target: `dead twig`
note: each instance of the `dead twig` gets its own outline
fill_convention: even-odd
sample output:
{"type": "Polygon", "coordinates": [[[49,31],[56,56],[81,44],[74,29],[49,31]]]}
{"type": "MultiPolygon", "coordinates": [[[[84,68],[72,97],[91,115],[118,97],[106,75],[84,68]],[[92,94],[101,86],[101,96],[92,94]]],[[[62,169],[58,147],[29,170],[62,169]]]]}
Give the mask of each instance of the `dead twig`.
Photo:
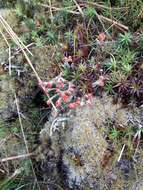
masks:
{"type": "Polygon", "coordinates": [[[0,16],[0,22],[4,28],[6,30],[13,40],[14,40],[18,43],[19,43],[22,48],[26,49],[29,54],[32,55],[33,55],[29,50],[18,37],[15,32],[14,32],[10,26],[5,20],[1,14],[0,16]]]}
{"type": "Polygon", "coordinates": [[[39,3],[39,5],[45,8],[50,8],[54,11],[63,11],[64,10],[69,13],[77,15],[80,15],[80,13],[76,11],[69,10],[65,8],[60,8],[52,6],[50,7],[49,5],[45,4],[39,3]]]}
{"type": "Polygon", "coordinates": [[[0,162],[4,163],[2,162],[4,162],[16,160],[23,159],[27,159],[27,158],[35,156],[35,154],[33,153],[30,153],[21,155],[15,156],[13,156],[1,159],[0,162]]]}
{"type": "Polygon", "coordinates": [[[110,35],[107,30],[106,30],[103,22],[99,14],[96,12],[96,15],[103,28],[105,32],[105,34],[106,32],[108,36],[109,35],[110,37],[110,35]]]}
{"type": "Polygon", "coordinates": [[[49,6],[50,10],[51,20],[53,23],[53,18],[52,7],[51,0],[49,0],[49,6]]]}
{"type": "Polygon", "coordinates": [[[126,145],[124,144],[120,153],[119,157],[117,161],[118,163],[120,161],[123,153],[126,145]]]}
{"type": "MultiPolygon", "coordinates": [[[[14,59],[16,55],[20,54],[22,50],[21,49],[17,49],[15,53],[14,52],[12,56],[8,58],[8,62],[9,60],[10,59],[14,59]]],[[[30,45],[29,43],[26,47],[30,49],[36,44],[32,43],[30,45]]],[[[1,62],[1,65],[3,65],[7,62],[1,62]]]]}
{"type": "MultiPolygon", "coordinates": [[[[106,32],[108,31],[106,30],[105,29],[105,27],[102,21],[102,20],[107,22],[110,23],[111,23],[111,26],[110,27],[114,26],[121,30],[122,32],[124,31],[128,31],[129,29],[128,27],[124,25],[119,22],[103,16],[98,14],[97,13],[96,11],[96,15],[103,27],[105,31],[106,32]]],[[[81,14],[84,15],[83,10],[82,13],[81,12],[73,11],[69,10],[65,8],[63,9],[64,8],[52,7],[54,6],[50,7],[49,5],[43,4],[40,3],[39,5],[46,8],[50,8],[54,10],[52,11],[62,11],[64,10],[72,14],[79,15],[81,14]]],[[[83,4],[80,5],[83,6],[83,4]]]]}
{"type": "MultiPolygon", "coordinates": [[[[27,154],[30,154],[29,151],[27,140],[24,132],[24,128],[22,122],[21,114],[20,113],[20,109],[18,101],[16,94],[15,92],[14,94],[16,107],[17,109],[18,117],[20,125],[21,131],[23,138],[26,149],[27,154]]],[[[34,169],[31,159],[30,160],[30,161],[32,169],[35,179],[36,183],[37,183],[38,187],[39,190],[41,189],[38,183],[38,182],[34,169]]]]}
{"type": "Polygon", "coordinates": [[[74,0],[73,1],[77,7],[79,11],[82,16],[83,18],[84,16],[84,14],[81,7],[80,6],[77,2],[78,1],[74,0]]]}
{"type": "Polygon", "coordinates": [[[114,20],[108,18],[101,15],[98,15],[98,16],[101,20],[106,21],[112,24],[112,26],[115,26],[120,29],[126,31],[130,30],[129,29],[128,27],[122,24],[121,23],[114,20]]]}

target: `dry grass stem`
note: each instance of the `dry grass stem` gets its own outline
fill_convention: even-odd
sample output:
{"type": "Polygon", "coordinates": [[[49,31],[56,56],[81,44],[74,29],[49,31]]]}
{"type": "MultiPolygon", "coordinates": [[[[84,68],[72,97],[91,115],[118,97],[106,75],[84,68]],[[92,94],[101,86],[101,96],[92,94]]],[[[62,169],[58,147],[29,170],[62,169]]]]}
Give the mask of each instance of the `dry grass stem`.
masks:
{"type": "Polygon", "coordinates": [[[108,18],[101,15],[98,15],[98,16],[101,20],[106,21],[112,24],[112,26],[116,26],[117,28],[121,30],[127,31],[130,29],[128,27],[122,24],[121,23],[114,20],[108,18]]]}
{"type": "MultiPolygon", "coordinates": [[[[22,134],[24,142],[26,149],[27,154],[31,154],[29,151],[28,145],[24,131],[24,130],[21,117],[19,105],[18,100],[15,92],[14,94],[16,107],[17,109],[18,117],[19,121],[22,134]]],[[[34,169],[31,159],[30,160],[30,161],[33,173],[35,178],[35,182],[37,183],[37,186],[39,190],[41,189],[38,183],[38,182],[34,169]]]]}
{"type": "Polygon", "coordinates": [[[52,9],[52,5],[51,0],[49,0],[49,6],[50,10],[51,20],[53,23],[53,16],[52,9]]]}
{"type": "Polygon", "coordinates": [[[122,155],[124,151],[126,145],[124,144],[121,151],[119,156],[117,162],[120,162],[122,155]]]}
{"type": "Polygon", "coordinates": [[[26,49],[29,54],[32,55],[33,55],[30,51],[23,43],[18,37],[15,32],[14,32],[10,26],[2,16],[0,14],[0,21],[5,30],[6,30],[13,40],[15,40],[16,44],[20,44],[18,45],[20,46],[24,49],[26,49]]]}
{"type": "Polygon", "coordinates": [[[36,155],[32,153],[28,153],[28,154],[19,155],[17,156],[13,156],[1,159],[0,162],[4,162],[11,161],[15,160],[24,159],[35,156],[36,155]]]}
{"type": "Polygon", "coordinates": [[[74,11],[68,10],[64,8],[60,8],[52,6],[50,7],[49,5],[45,4],[39,3],[40,6],[47,8],[51,8],[53,12],[54,11],[61,11],[65,10],[69,13],[77,15],[80,15],[80,13],[76,11],[74,11]]]}
{"type": "Polygon", "coordinates": [[[77,2],[78,1],[74,0],[73,1],[77,7],[79,11],[82,16],[83,18],[84,16],[84,14],[81,7],[80,6],[77,2]]]}

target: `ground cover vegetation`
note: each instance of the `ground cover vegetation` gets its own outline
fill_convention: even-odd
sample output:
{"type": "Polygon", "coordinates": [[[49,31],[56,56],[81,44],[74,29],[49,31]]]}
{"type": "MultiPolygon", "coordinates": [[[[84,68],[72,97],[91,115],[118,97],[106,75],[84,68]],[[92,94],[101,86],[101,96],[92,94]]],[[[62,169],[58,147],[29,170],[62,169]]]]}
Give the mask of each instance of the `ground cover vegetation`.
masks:
{"type": "MultiPolygon", "coordinates": [[[[32,70],[23,56],[22,58],[23,65],[17,61],[15,67],[11,67],[11,76],[7,76],[7,80],[10,78],[16,80],[19,85],[24,84],[30,92],[30,103],[19,103],[22,108],[22,112],[15,119],[10,121],[11,127],[5,127],[6,122],[0,119],[0,136],[5,142],[8,135],[11,143],[13,136],[17,150],[21,146],[25,146],[21,139],[20,133],[23,132],[23,127],[19,128],[19,122],[22,121],[26,135],[26,143],[33,154],[28,156],[26,148],[23,153],[28,158],[33,157],[30,159],[19,161],[12,159],[10,164],[3,164],[7,161],[2,161],[2,170],[0,167],[0,189],[4,190],[21,189],[25,190],[32,188],[36,190],[41,188],[45,188],[46,183],[41,176],[40,164],[37,154],[38,139],[37,135],[40,131],[44,122],[53,107],[56,112],[56,116],[73,110],[88,103],[92,107],[92,102],[95,96],[101,97],[105,94],[112,96],[115,103],[121,101],[124,106],[133,106],[138,107],[143,104],[143,4],[142,0],[127,0],[123,1],[119,0],[115,1],[110,0],[100,1],[89,0],[85,1],[69,0],[32,0],[26,1],[22,0],[18,1],[5,1],[1,0],[0,5],[2,9],[12,9],[12,14],[15,14],[18,21],[18,28],[16,28],[16,33],[19,37],[21,41],[26,47],[30,45],[32,53],[36,49],[49,48],[52,52],[46,62],[50,62],[49,66],[40,72],[40,62],[33,64],[39,77],[37,79],[34,74],[31,77],[32,70]],[[26,81],[25,76],[29,76],[30,80],[26,81]],[[34,179],[34,183],[30,182],[34,179]]],[[[105,131],[107,139],[118,148],[122,149],[122,141],[126,142],[129,146],[126,157],[131,158],[136,147],[142,147],[142,129],[134,127],[136,122],[130,123],[128,128],[122,128],[122,126],[115,127],[114,122],[107,118],[108,127],[105,131]]],[[[19,51],[17,44],[11,39],[8,34],[5,34],[8,39],[12,55],[17,56],[15,52],[19,51]]],[[[2,73],[0,77],[0,81],[3,81],[3,71],[9,75],[9,62],[2,64],[2,73]]],[[[5,148],[3,145],[3,154],[7,158],[8,144],[5,148]]],[[[29,58],[35,60],[29,53],[29,58]]],[[[65,189],[61,187],[55,187],[58,189],[65,189]]],[[[1,35],[2,40],[4,35],[1,35]]],[[[15,101],[17,100],[17,94],[15,101]]]]}

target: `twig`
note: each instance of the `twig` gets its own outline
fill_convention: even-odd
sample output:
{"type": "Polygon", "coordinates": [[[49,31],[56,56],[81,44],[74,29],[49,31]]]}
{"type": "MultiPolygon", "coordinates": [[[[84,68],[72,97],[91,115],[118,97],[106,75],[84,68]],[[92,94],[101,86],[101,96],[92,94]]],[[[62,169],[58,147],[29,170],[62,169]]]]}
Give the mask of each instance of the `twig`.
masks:
{"type": "Polygon", "coordinates": [[[14,160],[22,159],[25,159],[36,155],[33,153],[29,153],[27,154],[20,155],[16,156],[13,156],[1,159],[0,162],[3,162],[1,163],[14,160]]]}
{"type": "Polygon", "coordinates": [[[123,30],[127,31],[130,29],[128,27],[114,20],[108,18],[101,15],[98,15],[99,18],[112,24],[112,26],[115,26],[119,28],[119,29],[123,29],[123,30]]]}
{"type": "MultiPolygon", "coordinates": [[[[8,58],[8,62],[10,58],[11,59],[15,58],[15,56],[19,54],[19,53],[23,50],[19,49],[14,53],[13,54],[12,56],[8,58]]],[[[25,47],[29,48],[35,44],[33,43],[30,44],[25,47]]],[[[4,65],[5,63],[6,62],[2,62],[1,65],[4,65]]]]}
{"type": "MultiPolygon", "coordinates": [[[[101,23],[105,31],[107,32],[107,30],[105,30],[105,28],[101,20],[107,21],[108,22],[112,24],[110,27],[115,26],[122,31],[128,31],[129,29],[128,27],[116,21],[109,18],[103,16],[96,13],[96,15],[101,23]]],[[[80,10],[81,9],[80,12],[74,11],[68,10],[64,8],[63,10],[63,8],[59,8],[51,6],[53,7],[50,8],[56,11],[62,11],[64,10],[72,14],[74,14],[78,15],[82,14],[82,16],[84,16],[84,14],[81,8],[80,6],[80,10]],[[81,12],[82,11],[82,13],[81,12]]],[[[95,5],[101,8],[105,8],[108,9],[106,8],[110,9],[111,8],[102,5],[96,4],[98,3],[93,3],[95,5]]],[[[45,4],[40,3],[39,5],[45,7],[45,8],[49,8],[51,7],[45,4]]],[[[83,6],[84,6],[83,3],[81,4],[77,4],[83,6]]],[[[122,7],[125,8],[129,8],[127,7],[122,7]]],[[[77,2],[73,0],[73,1],[77,3],[77,2]]],[[[115,8],[113,9],[117,9],[119,8],[115,8]]],[[[89,2],[87,3],[91,3],[92,2],[89,2]]],[[[79,11],[79,8],[78,9],[79,11]]]]}
{"type": "MultiPolygon", "coordinates": [[[[27,154],[30,154],[29,151],[28,145],[25,135],[23,126],[21,117],[19,105],[18,100],[15,92],[14,94],[16,107],[17,109],[18,117],[19,121],[22,134],[26,149],[27,154]]],[[[32,162],[30,159],[31,165],[35,179],[36,183],[37,183],[38,187],[39,190],[41,189],[38,183],[38,182],[33,166],[32,162]]]]}
{"type": "Polygon", "coordinates": [[[29,154],[29,151],[26,138],[25,136],[23,127],[22,122],[20,111],[18,100],[16,94],[17,93],[14,93],[15,101],[16,106],[19,120],[20,125],[23,138],[25,145],[27,153],[29,154]]]}
{"type": "Polygon", "coordinates": [[[9,60],[8,58],[9,62],[9,75],[11,75],[11,71],[12,73],[11,68],[11,47],[9,45],[9,60]]]}
{"type": "Polygon", "coordinates": [[[84,16],[84,14],[80,6],[77,2],[78,1],[74,0],[73,1],[76,5],[79,11],[82,16],[83,18],[84,16]]]}
{"type": "Polygon", "coordinates": [[[120,161],[124,150],[126,145],[124,144],[120,153],[119,157],[117,161],[118,163],[120,161]]]}
{"type": "Polygon", "coordinates": [[[99,14],[96,12],[96,15],[102,26],[106,34],[107,33],[109,35],[110,35],[106,29],[105,28],[104,23],[103,23],[101,18],[99,14]]]}
{"type": "Polygon", "coordinates": [[[27,51],[30,55],[34,55],[29,51],[28,47],[27,49],[26,47],[23,43],[18,37],[15,32],[14,32],[10,26],[5,20],[2,16],[1,14],[0,17],[0,21],[1,23],[5,29],[9,34],[12,38],[14,40],[18,42],[16,43],[19,43],[23,48],[27,50],[27,51]]]}
{"type": "MultiPolygon", "coordinates": [[[[10,59],[14,59],[16,55],[21,54],[19,53],[23,50],[20,49],[16,50],[15,54],[14,52],[12,56],[8,58],[8,62],[9,60],[10,59]]],[[[36,45],[33,43],[30,44],[25,47],[29,48],[33,48],[30,46],[36,45]]],[[[6,62],[6,61],[4,61],[0,63],[2,64],[0,65],[4,65],[6,62]]]]}
{"type": "MultiPolygon", "coordinates": [[[[34,46],[34,48],[36,44],[32,42],[32,43],[29,44],[25,46],[26,48],[22,48],[25,50],[27,48],[31,48],[34,46]]],[[[15,55],[21,52],[21,49],[19,48],[17,48],[15,53],[13,54],[15,55]]]]}
{"type": "Polygon", "coordinates": [[[13,31],[12,29],[0,14],[0,21],[5,29],[11,37],[13,40],[20,48],[28,62],[34,73],[38,81],[42,81],[41,80],[38,74],[32,64],[24,49],[25,49],[29,52],[31,53],[27,47],[22,43],[18,37],[13,31]]]}
{"type": "Polygon", "coordinates": [[[25,56],[25,57],[27,60],[29,64],[37,78],[38,82],[39,81],[41,80],[38,74],[32,64],[24,49],[25,49],[29,52],[30,52],[31,55],[31,53],[27,47],[24,45],[23,44],[20,40],[16,34],[15,35],[12,29],[0,14],[0,21],[5,29],[11,37],[16,44],[18,45],[25,56]]]}
{"type": "MultiPolygon", "coordinates": [[[[65,8],[60,8],[51,6],[51,10],[52,9],[55,11],[63,11],[64,10],[69,13],[73,14],[80,15],[80,13],[75,11],[69,10],[68,10],[65,8]]],[[[50,8],[50,6],[45,4],[39,3],[39,5],[46,8],[50,8]]]]}
{"type": "Polygon", "coordinates": [[[53,18],[52,7],[51,0],[49,0],[49,5],[51,18],[51,19],[53,23],[53,18]]]}

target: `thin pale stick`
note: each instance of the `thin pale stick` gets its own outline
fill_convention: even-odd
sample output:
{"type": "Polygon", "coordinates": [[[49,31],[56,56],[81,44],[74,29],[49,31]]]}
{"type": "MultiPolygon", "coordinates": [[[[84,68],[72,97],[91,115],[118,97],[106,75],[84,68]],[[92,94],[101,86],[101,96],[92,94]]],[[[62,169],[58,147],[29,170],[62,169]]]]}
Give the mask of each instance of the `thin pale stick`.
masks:
{"type": "MultiPolygon", "coordinates": [[[[26,148],[27,154],[29,154],[29,150],[27,140],[25,135],[23,126],[21,117],[19,105],[18,100],[15,92],[14,94],[16,107],[17,109],[18,117],[19,121],[22,134],[24,142],[26,148]]],[[[31,165],[35,179],[38,186],[38,189],[40,190],[41,189],[38,183],[38,181],[35,173],[31,159],[30,158],[31,165]]]]}
{"type": "Polygon", "coordinates": [[[51,9],[52,5],[51,0],[49,0],[49,6],[51,18],[52,23],[53,22],[53,18],[52,7],[51,9]]]}
{"type": "Polygon", "coordinates": [[[124,144],[120,153],[119,157],[117,161],[118,163],[120,161],[123,153],[126,145],[124,144]]]}
{"type": "Polygon", "coordinates": [[[119,27],[120,28],[125,29],[123,30],[127,31],[130,29],[128,27],[114,20],[108,18],[101,15],[98,15],[100,19],[101,19],[110,23],[112,23],[112,27],[114,25],[119,27]]]}
{"type": "Polygon", "coordinates": [[[80,6],[77,2],[78,1],[74,0],[73,1],[77,7],[82,16],[83,18],[84,16],[84,14],[80,6]]]}
{"type": "Polygon", "coordinates": [[[9,157],[1,159],[0,162],[4,162],[11,161],[15,160],[24,159],[35,156],[35,154],[33,153],[29,153],[27,154],[26,154],[14,156],[9,157]]]}
{"type": "MultiPolygon", "coordinates": [[[[75,11],[68,10],[65,8],[61,8],[53,7],[52,5],[51,9],[53,9],[55,11],[63,11],[64,10],[69,13],[77,15],[80,15],[80,13],[75,11]]],[[[50,6],[45,4],[39,3],[39,5],[46,8],[50,8],[50,6]]]]}
{"type": "Polygon", "coordinates": [[[29,50],[28,48],[27,49],[23,42],[20,40],[16,34],[12,29],[9,24],[5,21],[5,19],[3,18],[2,15],[0,15],[0,18],[3,21],[1,22],[5,28],[6,27],[11,33],[13,35],[13,37],[19,41],[19,43],[21,43],[21,45],[23,46],[23,48],[25,48],[28,52],[31,55],[33,55],[29,50]],[[4,25],[5,25],[5,26],[4,25]]]}

